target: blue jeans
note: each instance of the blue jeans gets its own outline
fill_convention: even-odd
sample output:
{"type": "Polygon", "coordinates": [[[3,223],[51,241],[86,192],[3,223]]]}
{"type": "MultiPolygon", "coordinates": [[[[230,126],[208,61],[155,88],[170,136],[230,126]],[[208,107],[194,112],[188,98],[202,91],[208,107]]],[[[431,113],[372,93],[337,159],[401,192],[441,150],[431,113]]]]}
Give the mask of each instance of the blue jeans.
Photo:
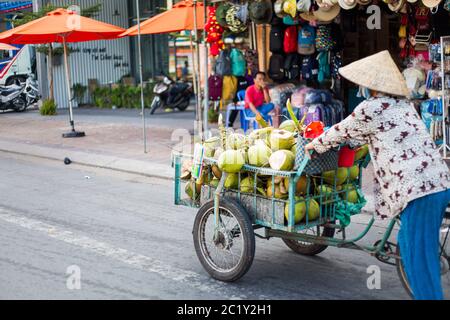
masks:
{"type": "MultiPolygon", "coordinates": [[[[266,122],[269,121],[269,114],[275,107],[276,106],[272,103],[266,103],[261,106],[257,107],[257,109],[260,113],[266,122]]],[[[246,109],[244,110],[246,117],[248,117],[252,118],[256,117],[255,113],[250,109],[246,109]]]]}
{"type": "Polygon", "coordinates": [[[420,198],[410,202],[401,215],[401,226],[398,236],[398,241],[403,265],[415,299],[418,300],[443,300],[443,295],[440,270],[441,271],[439,255],[440,245],[440,229],[446,208],[450,201],[450,189],[445,191],[420,198]]]}

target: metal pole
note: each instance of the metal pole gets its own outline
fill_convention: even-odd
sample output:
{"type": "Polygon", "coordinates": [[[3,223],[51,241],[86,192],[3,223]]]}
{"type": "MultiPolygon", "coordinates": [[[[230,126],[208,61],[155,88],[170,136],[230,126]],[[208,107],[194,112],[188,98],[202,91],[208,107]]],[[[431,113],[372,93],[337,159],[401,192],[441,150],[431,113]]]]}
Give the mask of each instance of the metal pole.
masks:
{"type": "Polygon", "coordinates": [[[138,49],[139,71],[140,80],[141,94],[141,102],[143,129],[144,152],[145,153],[147,153],[147,137],[145,109],[144,91],[143,74],[142,52],[141,41],[141,28],[140,11],[140,7],[139,0],[136,0],[137,13],[138,27],[138,49]]]}
{"type": "MultiPolygon", "coordinates": [[[[203,118],[204,116],[203,128],[206,140],[208,133],[208,120],[209,98],[209,92],[208,81],[209,73],[208,66],[209,62],[208,51],[208,46],[206,40],[206,32],[204,32],[203,42],[204,46],[204,55],[205,79],[204,102],[204,109],[203,118]]],[[[207,1],[203,0],[204,12],[204,23],[206,26],[207,20],[207,1]]]]}
{"type": "Polygon", "coordinates": [[[198,132],[198,136],[201,137],[203,136],[202,128],[201,113],[201,88],[200,65],[200,58],[199,39],[197,27],[197,0],[193,0],[194,18],[194,27],[196,47],[196,51],[197,69],[195,72],[197,73],[197,79],[198,83],[197,86],[198,90],[197,95],[196,118],[196,125],[198,132]]]}
{"type": "Polygon", "coordinates": [[[69,110],[70,124],[73,130],[69,133],[63,134],[63,138],[69,138],[84,137],[86,133],[82,132],[79,132],[75,131],[73,112],[73,102],[71,84],[71,80],[69,68],[67,44],[65,36],[63,36],[64,59],[66,78],[67,91],[68,95],[69,103],[69,110]]]}

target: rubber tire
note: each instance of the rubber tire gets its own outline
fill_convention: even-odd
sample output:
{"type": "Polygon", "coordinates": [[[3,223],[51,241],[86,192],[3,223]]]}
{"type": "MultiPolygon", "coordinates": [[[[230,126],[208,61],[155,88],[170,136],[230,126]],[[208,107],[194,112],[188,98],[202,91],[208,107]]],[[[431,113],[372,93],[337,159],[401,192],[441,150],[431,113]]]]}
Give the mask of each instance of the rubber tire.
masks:
{"type": "MultiPolygon", "coordinates": [[[[297,241],[293,240],[286,239],[282,239],[285,244],[292,250],[296,253],[299,254],[307,256],[314,256],[321,253],[322,252],[328,248],[328,246],[327,245],[323,245],[315,244],[306,246],[300,245],[297,241]]],[[[335,229],[333,228],[324,227],[322,234],[323,237],[330,237],[330,238],[334,237],[335,231],[335,229]]]]}
{"type": "Polygon", "coordinates": [[[196,253],[202,265],[212,278],[224,282],[235,282],[244,276],[248,271],[253,263],[255,252],[255,236],[252,223],[246,211],[238,203],[233,200],[225,198],[220,200],[220,207],[228,210],[233,213],[239,224],[242,232],[241,234],[244,238],[244,249],[242,254],[244,257],[240,262],[237,268],[231,272],[223,273],[213,269],[208,263],[202,254],[200,240],[198,235],[200,230],[200,223],[204,215],[214,210],[214,201],[211,201],[202,206],[198,212],[194,222],[193,235],[194,244],[196,253]]]}
{"type": "Polygon", "coordinates": [[[157,109],[158,109],[162,106],[162,102],[160,98],[158,99],[155,97],[152,102],[150,109],[150,114],[153,115],[157,109]]]}
{"type": "Polygon", "coordinates": [[[178,106],[177,107],[178,110],[182,112],[183,112],[188,108],[190,104],[190,100],[187,100],[185,104],[183,104],[183,103],[178,106]]]}
{"type": "Polygon", "coordinates": [[[19,113],[21,112],[25,112],[28,107],[27,102],[27,101],[20,97],[15,100],[22,100],[23,104],[23,107],[21,108],[14,108],[14,111],[19,113]]]}

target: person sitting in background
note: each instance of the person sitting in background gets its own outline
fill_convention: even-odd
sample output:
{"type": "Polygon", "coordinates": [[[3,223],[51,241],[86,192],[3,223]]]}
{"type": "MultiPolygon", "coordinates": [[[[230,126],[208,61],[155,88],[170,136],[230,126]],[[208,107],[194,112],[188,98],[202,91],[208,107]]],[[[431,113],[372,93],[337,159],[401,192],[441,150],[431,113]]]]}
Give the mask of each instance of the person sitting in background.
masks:
{"type": "Polygon", "coordinates": [[[274,110],[275,106],[271,101],[267,87],[266,80],[266,74],[263,72],[258,72],[255,76],[254,81],[254,85],[247,88],[245,99],[245,109],[244,111],[247,117],[256,118],[257,121],[263,118],[267,123],[269,120],[269,113],[274,110]]]}

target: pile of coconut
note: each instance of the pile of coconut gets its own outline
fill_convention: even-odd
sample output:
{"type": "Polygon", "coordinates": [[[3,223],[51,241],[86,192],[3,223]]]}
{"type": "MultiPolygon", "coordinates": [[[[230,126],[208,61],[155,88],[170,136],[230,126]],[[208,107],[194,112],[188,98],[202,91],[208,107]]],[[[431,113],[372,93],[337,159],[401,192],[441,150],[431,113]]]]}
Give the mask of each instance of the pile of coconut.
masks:
{"type": "MultiPolygon", "coordinates": [[[[221,136],[209,139],[204,142],[205,158],[214,159],[214,165],[205,167],[201,178],[196,181],[191,179],[190,169],[193,163],[188,162],[183,165],[182,180],[190,180],[186,187],[186,193],[193,200],[199,200],[202,185],[209,185],[216,189],[223,174],[227,173],[223,188],[230,190],[240,189],[240,192],[252,194],[256,191],[260,196],[284,200],[288,199],[289,178],[259,175],[256,179],[253,173],[246,173],[243,169],[244,165],[248,165],[261,168],[270,168],[277,171],[294,171],[296,154],[296,136],[304,129],[303,124],[294,119],[283,122],[278,129],[271,127],[256,130],[247,135],[236,133],[226,133],[223,127],[219,125],[221,136]],[[239,185],[239,173],[242,177],[239,185]]],[[[341,196],[350,202],[356,203],[358,199],[358,194],[354,185],[360,174],[360,170],[356,162],[365,157],[369,147],[365,146],[357,150],[354,168],[344,168],[322,173],[322,178],[315,178],[303,176],[299,179],[296,188],[295,224],[297,224],[304,220],[308,212],[308,220],[312,221],[318,218],[320,214],[320,206],[310,195],[324,195],[324,201],[330,200],[336,194],[336,190],[341,191],[341,196]]],[[[286,205],[285,215],[288,220],[289,205],[286,205]]]]}

